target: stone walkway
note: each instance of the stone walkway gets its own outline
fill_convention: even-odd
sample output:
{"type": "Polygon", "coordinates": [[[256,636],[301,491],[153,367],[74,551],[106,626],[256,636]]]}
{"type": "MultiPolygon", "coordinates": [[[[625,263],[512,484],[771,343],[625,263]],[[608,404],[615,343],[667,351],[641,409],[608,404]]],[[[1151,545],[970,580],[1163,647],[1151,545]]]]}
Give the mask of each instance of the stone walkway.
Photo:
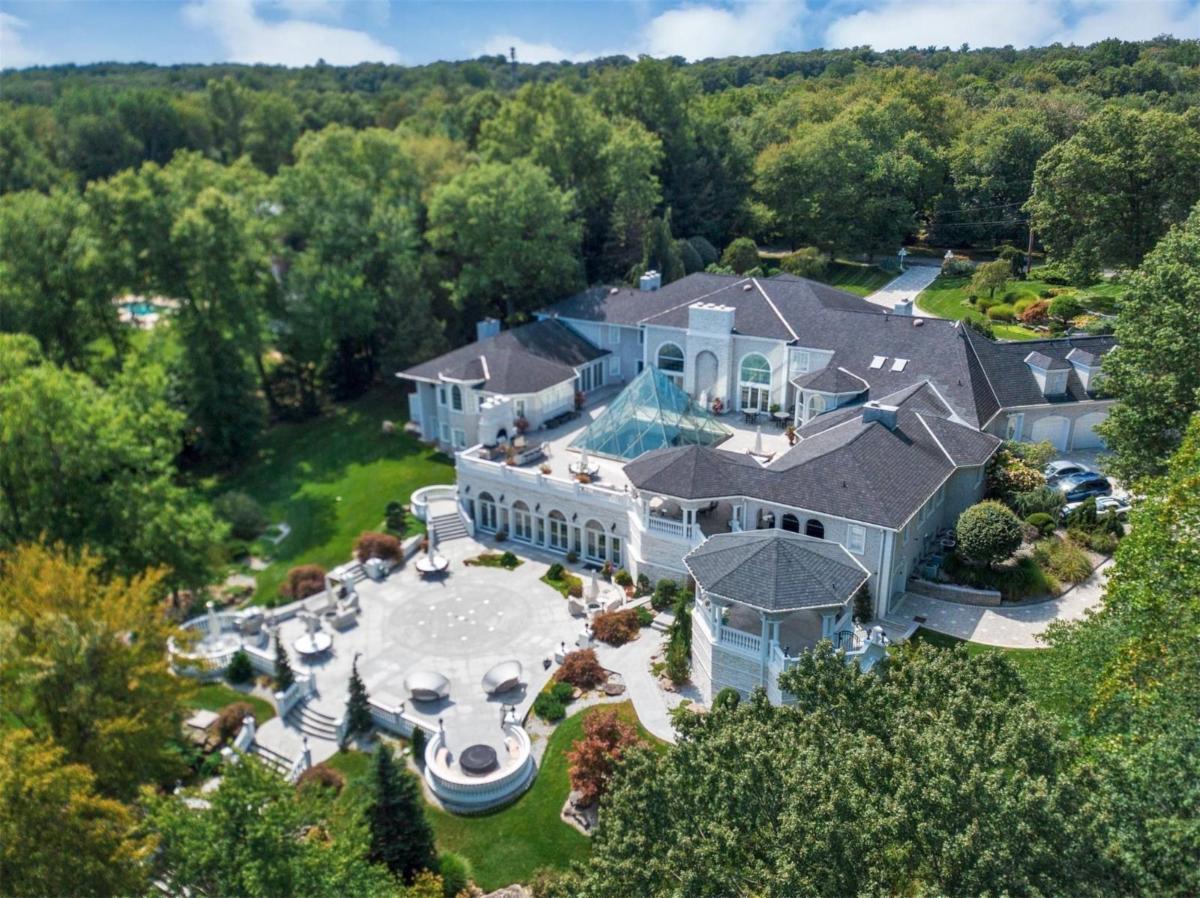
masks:
{"type": "Polygon", "coordinates": [[[909,593],[890,612],[889,617],[904,621],[923,616],[922,627],[972,642],[1007,648],[1044,648],[1044,644],[1038,638],[1050,623],[1057,620],[1071,621],[1082,619],[1089,609],[1098,607],[1102,600],[1107,572],[1112,563],[1110,559],[1101,564],[1090,577],[1055,599],[1036,603],[991,608],[958,604],[909,593]]]}
{"type": "Polygon", "coordinates": [[[933,282],[940,272],[940,267],[933,265],[913,265],[881,289],[865,297],[867,301],[891,310],[898,302],[909,299],[914,299],[913,315],[920,317],[936,317],[917,309],[915,303],[916,296],[933,282]]]}
{"type": "Polygon", "coordinates": [[[601,664],[606,668],[620,673],[626,685],[625,698],[631,700],[641,723],[651,734],[665,741],[675,743],[675,732],[670,720],[670,712],[685,699],[698,700],[698,694],[689,694],[689,687],[685,687],[683,692],[667,693],[662,690],[650,670],[650,660],[662,647],[666,634],[644,627],[636,640],[619,647],[613,647],[601,642],[596,642],[596,653],[601,664]]]}

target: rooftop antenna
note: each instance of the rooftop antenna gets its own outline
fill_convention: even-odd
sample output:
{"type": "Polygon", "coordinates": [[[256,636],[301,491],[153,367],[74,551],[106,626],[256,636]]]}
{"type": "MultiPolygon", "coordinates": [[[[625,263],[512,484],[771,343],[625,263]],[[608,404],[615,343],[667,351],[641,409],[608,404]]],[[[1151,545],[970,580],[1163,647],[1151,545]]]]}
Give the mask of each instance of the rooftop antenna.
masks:
{"type": "Polygon", "coordinates": [[[510,46],[510,67],[514,85],[515,86],[517,79],[517,71],[516,52],[514,46],[510,46]]]}

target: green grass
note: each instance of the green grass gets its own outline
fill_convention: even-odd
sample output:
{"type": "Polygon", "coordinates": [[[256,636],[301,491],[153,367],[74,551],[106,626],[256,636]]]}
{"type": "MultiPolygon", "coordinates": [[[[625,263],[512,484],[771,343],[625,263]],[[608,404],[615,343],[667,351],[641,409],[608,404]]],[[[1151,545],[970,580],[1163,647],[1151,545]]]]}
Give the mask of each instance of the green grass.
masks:
{"type": "Polygon", "coordinates": [[[564,597],[568,597],[570,590],[573,586],[578,586],[581,591],[583,583],[581,578],[564,570],[562,577],[558,579],[551,578],[548,573],[540,578],[541,582],[545,583],[560,592],[564,597]]]}
{"type": "Polygon", "coordinates": [[[201,685],[187,697],[187,704],[194,708],[218,712],[228,705],[237,702],[245,702],[253,707],[256,723],[260,726],[277,715],[275,709],[270,702],[259,697],[243,693],[223,683],[217,682],[201,685]]]}
{"type": "Polygon", "coordinates": [[[385,507],[392,499],[407,503],[413,490],[423,486],[454,481],[452,460],[403,433],[382,434],[383,420],[403,421],[407,401],[401,391],[381,388],[358,400],[338,406],[318,418],[300,423],[276,425],[265,434],[255,458],[236,473],[214,480],[207,485],[214,496],[231,489],[243,490],[263,504],[272,523],[285,521],[293,531],[279,546],[266,545],[273,559],[267,569],[257,573],[256,603],[272,603],[278,600],[278,588],[291,566],[313,563],[329,569],[350,559],[354,541],[362,531],[382,529],[385,507]]]}
{"type": "MultiPolygon", "coordinates": [[[[979,322],[987,321],[987,317],[968,302],[970,278],[940,276],[917,297],[917,305],[921,309],[937,316],[954,320],[973,320],[979,322]]],[[[1003,302],[1014,303],[1025,298],[1038,298],[1043,291],[1051,289],[1070,291],[1074,290],[1081,295],[1102,295],[1119,299],[1125,289],[1124,285],[1112,282],[1103,282],[1079,289],[1056,286],[1034,278],[1024,281],[1011,280],[1002,291],[997,291],[997,299],[1003,298],[1003,302]]],[[[993,322],[992,327],[998,339],[1021,340],[1043,338],[1048,336],[1021,325],[993,322]]]]}
{"type": "Polygon", "coordinates": [[[348,783],[352,781],[365,778],[370,774],[372,767],[372,756],[365,752],[349,750],[347,751],[339,751],[323,762],[327,766],[337,770],[343,775],[348,783]]]}
{"type": "Polygon", "coordinates": [[[898,275],[875,266],[859,263],[837,260],[828,265],[825,275],[818,280],[860,296],[865,296],[882,288],[898,275]]]}
{"type": "MultiPolygon", "coordinates": [[[[630,701],[613,705],[594,706],[565,719],[552,734],[533,786],[513,804],[487,815],[472,817],[455,816],[431,806],[426,810],[436,835],[439,850],[459,853],[471,862],[477,884],[487,892],[516,882],[527,882],[532,872],[540,867],[564,868],[573,861],[585,861],[590,853],[589,840],[559,820],[560,811],[569,791],[566,752],[582,735],[584,718],[604,708],[616,708],[623,719],[636,723],[636,715],[630,701]]],[[[653,745],[663,745],[638,726],[641,736],[653,745]]]]}
{"type": "Polygon", "coordinates": [[[925,644],[942,648],[952,648],[959,645],[964,645],[968,654],[973,656],[991,652],[999,652],[1012,662],[1028,685],[1035,685],[1053,650],[1036,648],[1025,649],[996,647],[962,640],[952,636],[923,628],[918,628],[909,642],[925,644]]]}

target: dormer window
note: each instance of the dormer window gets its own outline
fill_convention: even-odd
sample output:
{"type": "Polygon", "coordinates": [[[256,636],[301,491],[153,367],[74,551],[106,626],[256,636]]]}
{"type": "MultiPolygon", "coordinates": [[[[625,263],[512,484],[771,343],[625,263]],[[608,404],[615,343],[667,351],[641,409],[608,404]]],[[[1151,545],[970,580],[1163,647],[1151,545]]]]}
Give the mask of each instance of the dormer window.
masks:
{"type": "Polygon", "coordinates": [[[1075,347],[1067,356],[1067,360],[1073,368],[1086,391],[1091,392],[1095,389],[1096,380],[1100,373],[1101,357],[1091,352],[1075,347]]]}
{"type": "Polygon", "coordinates": [[[1037,382],[1042,395],[1046,397],[1064,395],[1067,391],[1067,376],[1071,368],[1071,364],[1063,359],[1053,358],[1037,351],[1031,351],[1024,360],[1037,382]]]}

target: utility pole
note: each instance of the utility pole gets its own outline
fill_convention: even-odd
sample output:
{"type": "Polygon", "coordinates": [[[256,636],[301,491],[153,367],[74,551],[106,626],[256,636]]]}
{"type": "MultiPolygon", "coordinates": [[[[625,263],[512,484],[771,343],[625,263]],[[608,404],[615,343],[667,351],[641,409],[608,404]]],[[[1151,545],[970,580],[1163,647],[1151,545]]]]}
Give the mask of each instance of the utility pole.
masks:
{"type": "Polygon", "coordinates": [[[1034,232],[1032,222],[1030,218],[1026,261],[1025,266],[1025,272],[1027,279],[1031,273],[1032,260],[1032,254],[1034,246],[1034,232]]]}
{"type": "Polygon", "coordinates": [[[516,60],[515,47],[510,46],[510,66],[513,84],[514,88],[517,84],[517,65],[516,60]]]}

